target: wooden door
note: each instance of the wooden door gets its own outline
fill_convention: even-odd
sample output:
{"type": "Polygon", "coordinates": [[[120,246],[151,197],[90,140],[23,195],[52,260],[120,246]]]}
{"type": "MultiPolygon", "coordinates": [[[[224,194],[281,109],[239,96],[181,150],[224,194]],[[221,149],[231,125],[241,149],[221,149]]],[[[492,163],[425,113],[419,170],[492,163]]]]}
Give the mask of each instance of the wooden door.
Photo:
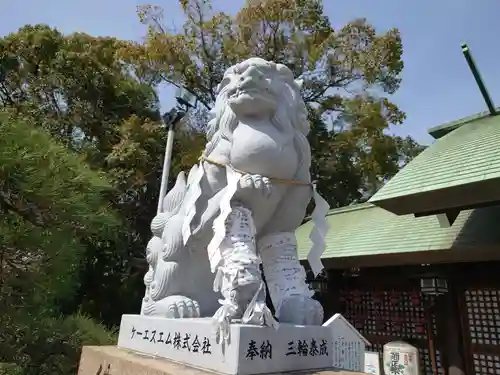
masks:
{"type": "Polygon", "coordinates": [[[466,354],[468,365],[469,373],[477,375],[500,375],[500,285],[479,285],[476,281],[475,285],[466,286],[462,289],[463,297],[463,313],[462,320],[465,333],[467,353],[466,354]]]}
{"type": "Polygon", "coordinates": [[[438,337],[435,315],[432,308],[435,297],[426,296],[420,293],[420,288],[417,282],[394,283],[378,285],[371,279],[371,286],[359,279],[344,282],[340,290],[339,305],[340,311],[372,344],[367,350],[379,353],[382,367],[383,345],[388,342],[402,340],[418,348],[419,352],[421,373],[427,375],[445,375],[441,359],[441,354],[436,344],[438,337]]]}

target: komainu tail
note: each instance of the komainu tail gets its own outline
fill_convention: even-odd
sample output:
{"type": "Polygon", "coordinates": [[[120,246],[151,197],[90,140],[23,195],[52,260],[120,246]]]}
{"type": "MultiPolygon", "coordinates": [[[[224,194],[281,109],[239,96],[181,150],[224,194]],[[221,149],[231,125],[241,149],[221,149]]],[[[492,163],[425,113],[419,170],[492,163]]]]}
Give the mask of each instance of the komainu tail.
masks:
{"type": "Polygon", "coordinates": [[[144,279],[146,290],[141,311],[145,315],[156,315],[160,312],[158,303],[164,298],[170,295],[178,293],[182,280],[177,275],[179,267],[178,259],[182,254],[183,247],[181,232],[183,215],[180,210],[186,194],[187,186],[184,172],[179,172],[175,185],[162,200],[162,212],[158,213],[153,219],[151,223],[151,229],[153,236],[148,244],[147,251],[147,257],[150,268],[144,279]]]}
{"type": "Polygon", "coordinates": [[[162,212],[158,213],[153,219],[151,223],[151,230],[154,236],[158,237],[162,237],[164,228],[168,220],[179,212],[186,194],[187,186],[184,172],[180,172],[177,177],[175,185],[167,194],[163,199],[162,204],[162,212]]]}
{"type": "Polygon", "coordinates": [[[182,170],[178,175],[174,186],[167,194],[163,200],[162,208],[163,212],[167,212],[172,214],[176,214],[179,210],[182,204],[186,191],[187,184],[186,183],[185,174],[182,170]]]}

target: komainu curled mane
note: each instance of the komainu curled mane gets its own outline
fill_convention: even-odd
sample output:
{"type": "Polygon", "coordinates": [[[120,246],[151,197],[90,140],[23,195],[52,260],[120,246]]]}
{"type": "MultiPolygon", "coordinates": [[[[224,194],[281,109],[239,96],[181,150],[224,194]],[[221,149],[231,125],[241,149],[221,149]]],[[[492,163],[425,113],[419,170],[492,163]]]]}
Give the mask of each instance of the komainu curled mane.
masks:
{"type": "Polygon", "coordinates": [[[183,174],[179,175],[176,185],[163,200],[164,211],[152,220],[153,237],[148,246],[148,261],[151,269],[145,277],[146,291],[142,310],[142,314],[172,317],[192,317],[213,315],[220,334],[227,335],[229,321],[241,318],[245,323],[275,325],[275,321],[265,303],[265,288],[259,267],[262,263],[266,283],[279,321],[300,324],[322,324],[323,312],[319,303],[311,298],[312,293],[305,282],[305,271],[298,261],[294,232],[303,220],[309,200],[315,195],[316,209],[313,215],[316,225],[312,238],[313,246],[309,259],[314,272],[320,272],[321,264],[319,260],[327,228],[324,217],[329,206],[315,192],[310,180],[311,153],[306,136],[309,130],[306,107],[300,95],[301,82],[295,81],[291,72],[286,66],[256,58],[251,58],[228,69],[219,87],[219,92],[213,112],[215,116],[208,124],[208,142],[198,165],[193,167],[186,181],[183,174]]]}

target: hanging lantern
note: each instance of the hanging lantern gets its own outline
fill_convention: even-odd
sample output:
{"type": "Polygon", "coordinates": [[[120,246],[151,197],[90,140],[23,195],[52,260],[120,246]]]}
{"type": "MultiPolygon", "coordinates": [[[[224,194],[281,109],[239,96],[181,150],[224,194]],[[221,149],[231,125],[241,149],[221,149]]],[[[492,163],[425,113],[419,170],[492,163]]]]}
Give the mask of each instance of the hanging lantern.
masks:
{"type": "Polygon", "coordinates": [[[326,292],[328,288],[326,279],[321,277],[319,277],[314,280],[310,282],[311,289],[316,293],[322,293],[326,292]]]}
{"type": "Polygon", "coordinates": [[[427,295],[431,295],[436,296],[446,294],[448,290],[447,280],[446,279],[441,272],[437,272],[430,264],[421,264],[420,283],[420,290],[422,294],[427,295]]]}
{"type": "Polygon", "coordinates": [[[421,293],[428,295],[442,295],[448,292],[447,280],[441,277],[437,276],[427,276],[421,278],[421,293]]]}
{"type": "Polygon", "coordinates": [[[358,277],[360,274],[360,268],[354,267],[348,269],[343,272],[343,277],[353,277],[351,278],[358,277]]]}
{"type": "Polygon", "coordinates": [[[323,293],[327,291],[328,287],[327,277],[326,276],[324,272],[321,273],[316,277],[313,276],[312,272],[309,271],[307,274],[308,277],[307,277],[310,288],[316,293],[323,293]]]}

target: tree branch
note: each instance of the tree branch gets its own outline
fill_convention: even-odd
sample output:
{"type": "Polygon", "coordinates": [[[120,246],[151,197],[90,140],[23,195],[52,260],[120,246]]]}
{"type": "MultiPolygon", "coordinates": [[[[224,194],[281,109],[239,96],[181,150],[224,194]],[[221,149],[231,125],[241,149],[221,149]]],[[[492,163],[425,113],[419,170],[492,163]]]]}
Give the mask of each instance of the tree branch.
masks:
{"type": "Polygon", "coordinates": [[[317,100],[321,98],[326,92],[327,91],[332,88],[344,88],[350,84],[362,78],[361,76],[352,76],[350,77],[345,77],[328,84],[321,90],[307,97],[304,97],[304,100],[306,103],[311,102],[317,102],[317,100]]]}
{"type": "Polygon", "coordinates": [[[204,100],[194,91],[188,87],[182,85],[168,78],[164,75],[160,73],[160,78],[167,83],[172,85],[178,88],[180,88],[184,89],[197,98],[196,99],[196,100],[206,107],[209,111],[212,107],[204,100]]]}
{"type": "Polygon", "coordinates": [[[4,191],[0,191],[0,197],[3,201],[2,206],[6,207],[12,211],[16,212],[18,214],[26,220],[36,226],[44,228],[46,226],[43,219],[41,214],[37,213],[35,209],[31,207],[22,207],[21,200],[19,197],[15,197],[15,195],[4,191]]]}
{"type": "Polygon", "coordinates": [[[200,3],[196,2],[195,8],[197,17],[196,21],[193,17],[192,20],[199,29],[201,45],[202,45],[202,51],[206,59],[205,63],[208,69],[209,76],[208,79],[208,84],[209,84],[207,92],[211,100],[215,102],[216,96],[214,92],[214,88],[216,85],[214,81],[215,76],[213,67],[213,63],[214,59],[209,50],[206,39],[206,35],[204,29],[204,17],[202,9],[200,3]]]}

